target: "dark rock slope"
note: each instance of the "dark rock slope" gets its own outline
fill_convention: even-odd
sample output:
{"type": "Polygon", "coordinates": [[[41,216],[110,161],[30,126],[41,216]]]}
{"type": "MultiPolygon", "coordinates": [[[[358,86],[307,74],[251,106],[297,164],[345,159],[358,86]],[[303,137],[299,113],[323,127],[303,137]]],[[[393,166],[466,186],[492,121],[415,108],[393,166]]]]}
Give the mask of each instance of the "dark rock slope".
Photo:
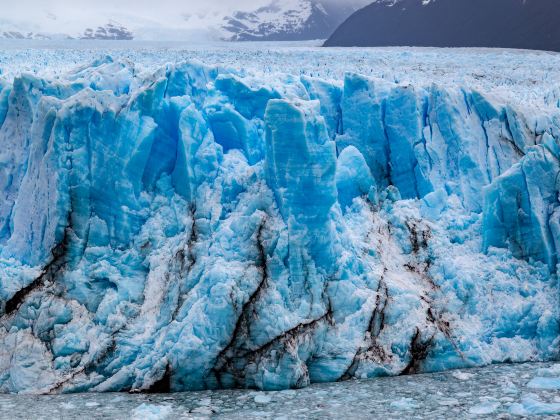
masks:
{"type": "Polygon", "coordinates": [[[404,0],[398,1],[380,0],[356,12],[343,23],[326,42],[324,46],[420,46],[443,47],[489,47],[531,49],[560,51],[560,3],[556,0],[404,0]]]}

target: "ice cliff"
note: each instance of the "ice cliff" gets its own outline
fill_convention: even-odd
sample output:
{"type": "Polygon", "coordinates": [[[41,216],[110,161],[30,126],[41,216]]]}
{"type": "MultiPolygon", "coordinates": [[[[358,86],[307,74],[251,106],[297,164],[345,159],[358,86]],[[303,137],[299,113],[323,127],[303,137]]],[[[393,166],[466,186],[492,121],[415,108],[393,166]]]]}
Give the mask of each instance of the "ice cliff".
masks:
{"type": "Polygon", "coordinates": [[[555,359],[559,349],[557,257],[560,246],[560,111],[551,92],[544,107],[536,113],[467,85],[392,81],[349,73],[339,80],[281,73],[269,78],[190,60],[140,73],[132,63],[106,58],[51,79],[25,73],[0,80],[0,392],[175,391],[227,387],[254,387],[267,390],[300,387],[316,382],[424,372],[494,363],[555,359]]]}

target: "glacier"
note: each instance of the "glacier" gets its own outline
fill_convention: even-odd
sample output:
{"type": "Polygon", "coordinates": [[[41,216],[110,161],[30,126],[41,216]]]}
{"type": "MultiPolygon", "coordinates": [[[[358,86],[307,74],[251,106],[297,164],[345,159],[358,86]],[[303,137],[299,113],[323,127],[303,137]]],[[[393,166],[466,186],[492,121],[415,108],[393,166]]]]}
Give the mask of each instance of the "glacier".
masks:
{"type": "Polygon", "coordinates": [[[94,391],[180,391],[239,387],[278,390],[348,379],[430,372],[508,362],[556,360],[559,356],[558,249],[560,245],[560,95],[552,82],[558,80],[557,55],[500,51],[370,50],[292,50],[263,58],[258,48],[242,47],[235,52],[116,52],[92,60],[100,51],[61,52],[67,61],[52,69],[56,56],[50,50],[3,52],[0,61],[0,319],[0,393],[52,393],[94,391]],[[473,72],[464,75],[458,67],[442,75],[443,62],[462,58],[473,72]],[[503,72],[516,60],[526,65],[525,72],[503,72]],[[532,66],[544,60],[541,73],[532,66]],[[410,67],[398,69],[399,59],[410,67]]]}

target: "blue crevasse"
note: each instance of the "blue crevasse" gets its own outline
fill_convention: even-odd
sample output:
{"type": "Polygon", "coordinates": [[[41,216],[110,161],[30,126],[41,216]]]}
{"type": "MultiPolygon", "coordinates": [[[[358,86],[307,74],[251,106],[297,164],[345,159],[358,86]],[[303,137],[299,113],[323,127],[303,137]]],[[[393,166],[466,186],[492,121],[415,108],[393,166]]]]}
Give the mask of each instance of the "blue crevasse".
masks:
{"type": "Polygon", "coordinates": [[[23,74],[0,86],[0,392],[54,392],[144,390],[186,390],[228,387],[275,389],[300,387],[316,382],[424,372],[508,361],[546,360],[558,357],[557,249],[560,230],[558,203],[559,120],[556,112],[535,117],[468,87],[401,84],[348,73],[342,82],[281,74],[272,81],[192,61],[171,65],[149,74],[139,74],[131,64],[104,58],[52,81],[23,74]]]}

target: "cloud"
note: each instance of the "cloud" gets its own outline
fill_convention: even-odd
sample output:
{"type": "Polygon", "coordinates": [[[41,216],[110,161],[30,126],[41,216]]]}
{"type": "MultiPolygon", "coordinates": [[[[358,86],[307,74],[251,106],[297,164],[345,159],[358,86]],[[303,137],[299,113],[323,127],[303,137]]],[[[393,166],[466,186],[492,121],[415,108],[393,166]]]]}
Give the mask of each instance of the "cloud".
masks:
{"type": "Polygon", "coordinates": [[[164,18],[168,19],[173,16],[182,15],[202,15],[227,13],[236,9],[243,9],[264,4],[268,0],[207,0],[203,1],[195,0],[70,0],[0,0],[0,8],[2,12],[2,17],[14,19],[25,19],[34,20],[38,17],[43,17],[48,13],[64,19],[81,17],[88,14],[130,14],[149,19],[159,19],[164,18]]]}
{"type": "MultiPolygon", "coordinates": [[[[236,10],[250,10],[269,3],[271,0],[70,0],[0,0],[0,7],[2,17],[24,19],[31,19],[50,14],[66,19],[91,14],[108,13],[131,14],[154,19],[164,18],[168,19],[172,16],[182,15],[191,16],[224,15],[236,10]]],[[[372,0],[320,0],[336,3],[345,2],[349,4],[366,4],[372,0]]]]}
{"type": "MultiPolygon", "coordinates": [[[[177,33],[181,31],[185,33],[184,39],[192,38],[191,34],[197,31],[211,33],[219,27],[224,17],[237,10],[251,10],[270,3],[271,0],[14,0],[0,0],[0,25],[10,25],[17,30],[54,33],[67,33],[76,34],[83,33],[84,28],[102,25],[114,20],[134,31],[136,35],[144,33],[148,34],[163,28],[167,31],[177,33]]],[[[319,0],[324,1],[355,3],[367,3],[371,0],[319,0]]]]}

